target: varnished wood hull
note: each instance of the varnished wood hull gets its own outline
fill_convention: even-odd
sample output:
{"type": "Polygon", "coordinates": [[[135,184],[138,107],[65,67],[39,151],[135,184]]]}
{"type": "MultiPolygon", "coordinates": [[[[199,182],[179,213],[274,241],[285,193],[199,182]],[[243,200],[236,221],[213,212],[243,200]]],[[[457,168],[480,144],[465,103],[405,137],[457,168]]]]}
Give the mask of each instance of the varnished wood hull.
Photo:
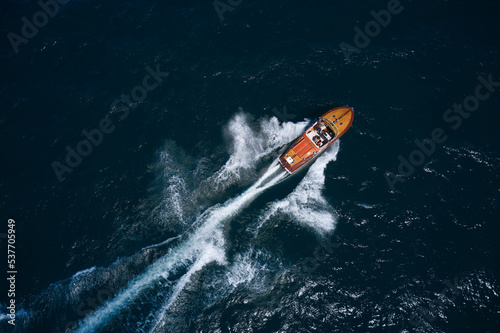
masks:
{"type": "Polygon", "coordinates": [[[352,108],[348,107],[339,107],[331,110],[322,115],[319,119],[306,129],[306,131],[293,142],[279,158],[279,161],[282,167],[291,174],[300,169],[316,158],[330,146],[334,142],[340,138],[349,128],[352,124],[354,112],[352,108]]]}

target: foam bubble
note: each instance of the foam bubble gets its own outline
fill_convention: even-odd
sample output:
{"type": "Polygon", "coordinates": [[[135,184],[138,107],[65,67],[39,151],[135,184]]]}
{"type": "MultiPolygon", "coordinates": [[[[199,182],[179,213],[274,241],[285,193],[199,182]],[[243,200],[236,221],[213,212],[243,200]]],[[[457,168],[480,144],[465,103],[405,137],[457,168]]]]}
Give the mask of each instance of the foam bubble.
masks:
{"type": "Polygon", "coordinates": [[[356,205],[358,205],[360,207],[367,209],[371,209],[375,207],[377,205],[363,203],[357,202],[356,201],[356,205]]]}
{"type": "Polygon", "coordinates": [[[256,290],[265,290],[265,279],[270,271],[274,272],[280,268],[283,265],[268,253],[258,249],[250,248],[250,249],[235,256],[234,261],[229,267],[225,275],[228,285],[233,289],[241,285],[244,285],[256,290]]]}
{"type": "Polygon", "coordinates": [[[77,278],[86,276],[90,273],[96,269],[96,266],[93,266],[93,267],[86,269],[83,270],[78,272],[73,275],[72,279],[76,279],[77,278]]]}

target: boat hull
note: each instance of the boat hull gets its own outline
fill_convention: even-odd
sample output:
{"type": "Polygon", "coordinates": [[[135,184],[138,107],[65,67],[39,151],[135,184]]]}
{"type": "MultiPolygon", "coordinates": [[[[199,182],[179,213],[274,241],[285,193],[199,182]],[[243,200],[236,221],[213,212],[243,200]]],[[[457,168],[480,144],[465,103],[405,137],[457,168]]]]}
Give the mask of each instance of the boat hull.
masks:
{"type": "Polygon", "coordinates": [[[306,129],[304,133],[293,142],[278,159],[281,165],[288,173],[293,174],[316,158],[343,135],[348,130],[352,123],[354,114],[354,110],[349,107],[339,107],[331,110],[322,115],[319,119],[306,129]]]}

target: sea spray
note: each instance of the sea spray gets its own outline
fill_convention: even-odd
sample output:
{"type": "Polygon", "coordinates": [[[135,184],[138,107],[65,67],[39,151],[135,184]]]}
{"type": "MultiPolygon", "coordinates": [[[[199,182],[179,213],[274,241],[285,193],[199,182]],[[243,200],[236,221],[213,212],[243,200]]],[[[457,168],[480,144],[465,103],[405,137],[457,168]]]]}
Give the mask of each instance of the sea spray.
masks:
{"type": "MultiPolygon", "coordinates": [[[[145,273],[131,281],[125,289],[118,293],[116,297],[82,321],[76,332],[95,332],[121,310],[148,286],[162,278],[167,279],[173,271],[181,266],[192,265],[189,271],[183,276],[187,276],[184,285],[188,282],[191,276],[193,267],[200,269],[217,258],[218,263],[225,260],[221,256],[215,257],[207,256],[207,251],[211,251],[215,248],[224,249],[225,241],[222,229],[224,222],[237,214],[263,192],[285,178],[287,173],[279,169],[275,162],[268,169],[253,185],[240,195],[221,205],[217,205],[210,208],[201,215],[196,223],[198,227],[178,246],[172,249],[163,257],[158,260],[147,269],[145,273]],[[199,258],[207,258],[212,260],[197,261],[199,258]],[[199,266],[194,266],[197,262],[199,266]]],[[[163,310],[168,309],[169,304],[173,303],[171,297],[163,310]]],[[[172,295],[175,301],[176,294],[172,295]]]]}
{"type": "Polygon", "coordinates": [[[224,249],[219,247],[211,246],[207,246],[199,257],[188,271],[188,272],[183,275],[174,287],[172,294],[162,308],[158,317],[156,317],[153,327],[149,332],[153,332],[157,329],[161,329],[161,324],[164,318],[166,311],[170,308],[184,288],[190,281],[193,274],[199,271],[206,265],[211,262],[216,262],[219,264],[225,264],[225,258],[224,249]]]}
{"type": "Polygon", "coordinates": [[[218,190],[224,189],[241,180],[247,174],[251,174],[257,164],[264,156],[268,155],[300,135],[308,123],[308,119],[297,123],[288,122],[280,123],[276,117],[266,118],[259,121],[257,125],[252,122],[250,116],[244,112],[240,111],[231,119],[225,131],[230,141],[230,157],[223,167],[206,181],[206,184],[218,190]]]}
{"type": "MultiPolygon", "coordinates": [[[[155,218],[164,228],[178,232],[188,227],[208,206],[204,206],[206,202],[210,202],[211,198],[219,196],[225,189],[236,184],[247,185],[256,177],[257,165],[265,157],[272,155],[278,149],[298,136],[308,124],[308,120],[296,123],[288,122],[280,123],[276,117],[253,120],[250,115],[240,110],[230,120],[224,129],[227,139],[228,160],[214,173],[207,175],[207,171],[212,167],[213,160],[205,157],[192,157],[188,155],[173,141],[167,141],[159,154],[159,161],[151,167],[158,176],[155,187],[149,190],[154,193],[160,191],[162,194],[152,206],[155,218]]],[[[143,207],[152,207],[149,203],[143,207]]]]}
{"type": "MultiPolygon", "coordinates": [[[[222,189],[240,182],[242,173],[254,175],[258,173],[258,163],[276,154],[278,149],[301,133],[307,124],[307,121],[296,123],[289,122],[281,123],[274,117],[255,120],[239,111],[228,123],[228,139],[230,156],[227,162],[217,171],[209,176],[213,161],[205,156],[189,156],[175,142],[168,140],[158,154],[159,159],[149,170],[158,176],[154,187],[148,190],[149,195],[138,207],[137,223],[127,228],[119,228],[112,239],[125,240],[137,234],[137,228],[141,228],[141,233],[150,233],[158,228],[168,230],[175,230],[177,236],[146,247],[130,257],[121,257],[108,268],[94,268],[78,273],[78,283],[68,283],[67,279],[52,284],[50,289],[38,296],[34,296],[34,302],[44,302],[49,296],[51,301],[62,306],[77,308],[81,303],[86,291],[93,292],[99,288],[109,290],[110,278],[115,286],[112,293],[114,298],[99,304],[101,308],[92,308],[93,313],[80,321],[80,332],[87,326],[87,331],[102,326],[122,310],[127,309],[135,304],[154,300],[149,293],[152,291],[158,294],[155,298],[159,305],[149,314],[155,316],[162,303],[174,302],[176,298],[174,293],[182,278],[187,284],[190,280],[196,263],[200,263],[200,258],[207,258],[204,248],[219,249],[224,255],[224,237],[222,233],[223,222],[211,229],[204,231],[213,238],[205,237],[208,241],[199,243],[193,242],[186,244],[186,240],[213,217],[218,210],[220,214],[225,205],[217,204],[208,209],[199,204],[199,197],[208,198],[219,195],[222,189]],[[142,275],[140,271],[124,274],[128,266],[134,262],[150,262],[154,260],[142,275]],[[156,258],[145,259],[153,248],[157,253],[156,258]],[[248,155],[243,146],[244,142],[248,143],[249,151],[257,155],[248,155]],[[163,287],[159,291],[154,281],[162,282],[163,287]],[[153,225],[146,219],[151,215],[153,225]],[[162,254],[166,248],[170,248],[166,254],[162,254]],[[251,130],[240,130],[246,127],[251,130]],[[168,284],[165,280],[170,276],[168,284]]],[[[256,193],[250,193],[240,207],[233,206],[226,210],[229,218],[240,211],[264,190],[285,177],[276,163],[251,187],[256,193]]],[[[55,314],[36,312],[30,318],[34,321],[40,317],[51,316],[55,314]]],[[[218,262],[215,258],[212,262],[218,262]]]]}
{"type": "Polygon", "coordinates": [[[339,141],[336,141],[322,156],[318,157],[305,176],[291,194],[282,200],[271,203],[266,211],[260,216],[258,229],[273,216],[278,213],[286,214],[292,217],[294,221],[305,226],[310,227],[320,234],[324,234],[331,231],[335,228],[336,220],[334,210],[322,195],[322,191],[324,187],[325,179],[324,171],[329,163],[335,160],[339,149],[339,141]]]}

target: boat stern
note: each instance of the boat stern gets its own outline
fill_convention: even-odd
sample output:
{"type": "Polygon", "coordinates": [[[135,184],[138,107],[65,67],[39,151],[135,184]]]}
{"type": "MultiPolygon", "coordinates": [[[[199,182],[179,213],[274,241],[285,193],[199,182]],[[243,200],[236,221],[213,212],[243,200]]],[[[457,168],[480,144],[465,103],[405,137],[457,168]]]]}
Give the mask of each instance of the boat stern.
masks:
{"type": "Polygon", "coordinates": [[[283,155],[278,158],[278,161],[281,166],[288,174],[292,174],[291,167],[290,163],[284,159],[283,155]]]}
{"type": "Polygon", "coordinates": [[[314,145],[304,134],[293,143],[291,147],[286,150],[278,159],[281,165],[285,170],[291,174],[305,164],[314,157],[318,151],[314,146],[314,145]]]}

